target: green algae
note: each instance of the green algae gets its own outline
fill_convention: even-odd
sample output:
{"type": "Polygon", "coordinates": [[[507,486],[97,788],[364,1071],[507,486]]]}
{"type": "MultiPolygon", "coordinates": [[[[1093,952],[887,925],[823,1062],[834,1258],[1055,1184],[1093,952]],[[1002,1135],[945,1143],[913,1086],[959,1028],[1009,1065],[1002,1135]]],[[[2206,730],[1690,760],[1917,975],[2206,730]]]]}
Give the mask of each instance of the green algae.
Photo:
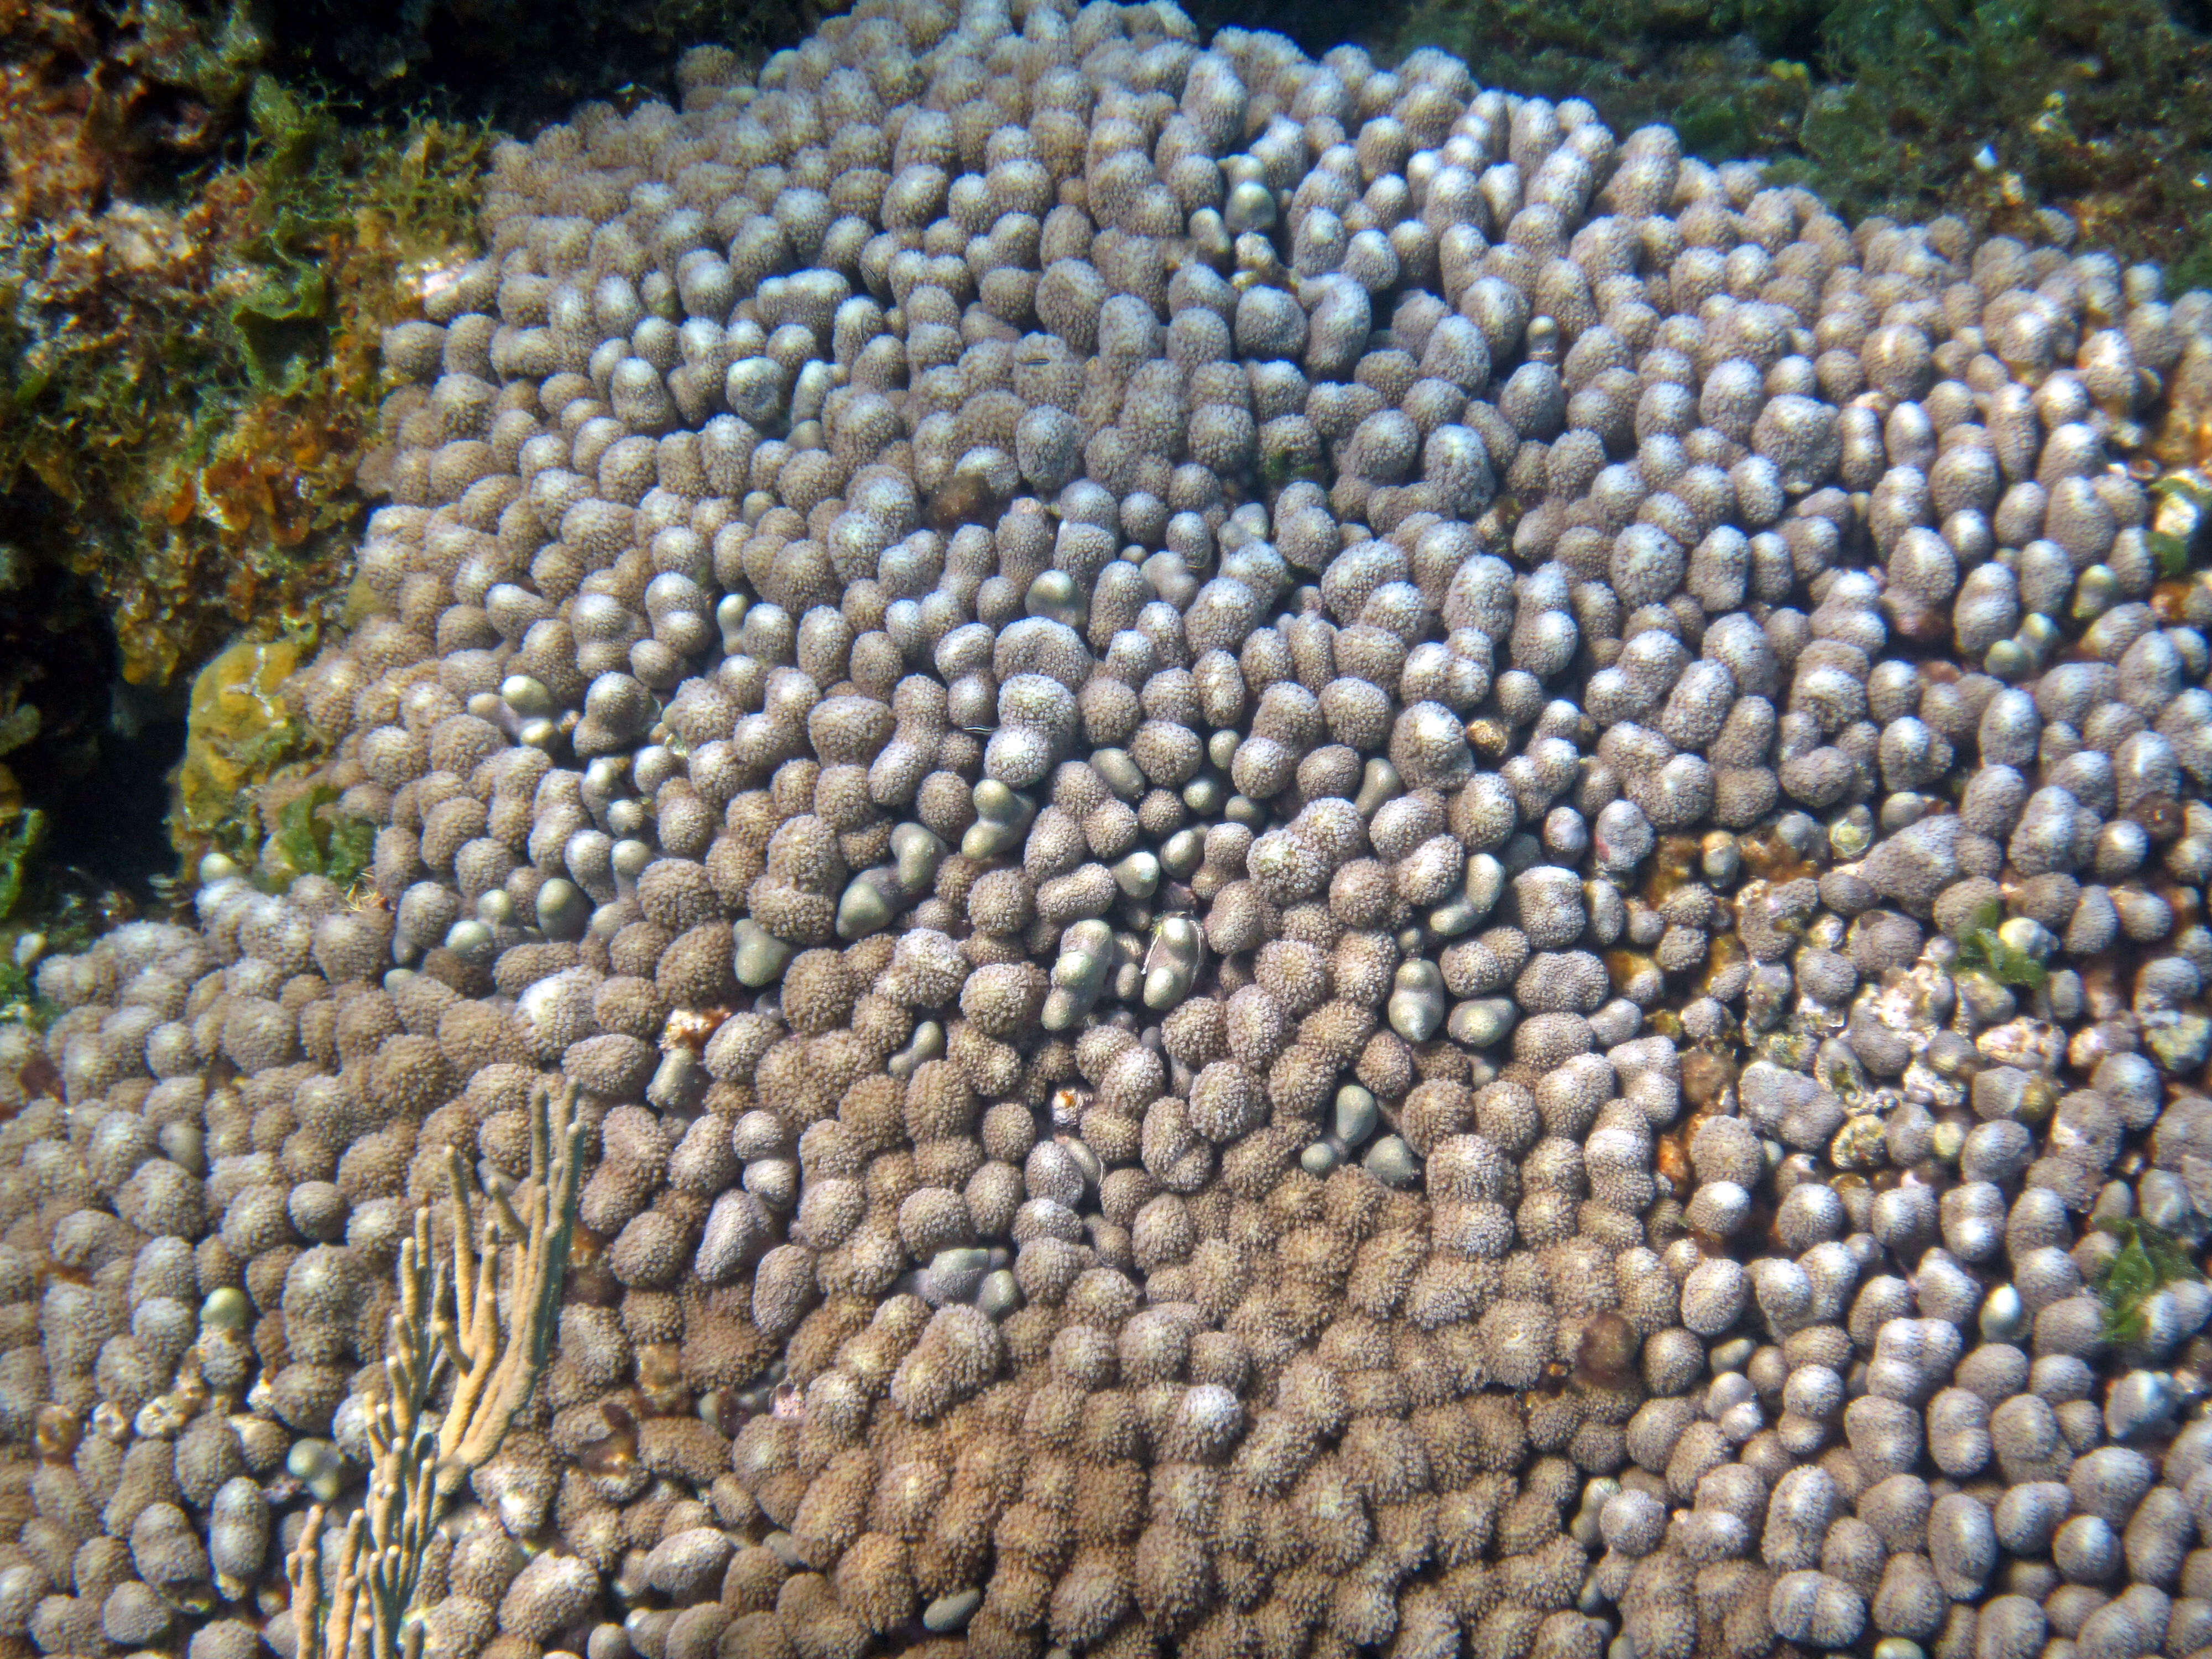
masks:
{"type": "Polygon", "coordinates": [[[30,862],[46,837],[46,815],[33,807],[0,830],[0,925],[10,921],[22,897],[30,862]]]}
{"type": "Polygon", "coordinates": [[[52,951],[83,949],[101,928],[101,920],[78,893],[40,893],[41,854],[46,850],[52,830],[46,813],[32,807],[0,827],[0,1023],[22,1023],[43,1032],[61,1011],[36,991],[33,971],[37,960],[52,951]],[[37,908],[46,911],[42,926],[33,923],[28,913],[37,908]]]}
{"type": "Polygon", "coordinates": [[[2185,1243],[2149,1223],[2136,1219],[2105,1218],[2098,1226],[2122,1242],[2120,1250],[2096,1271],[2093,1284],[2104,1316],[2104,1340],[2120,1346],[2141,1340],[2147,1333],[2144,1304],[2163,1286],[2181,1281],[2201,1280],[2205,1277],[2191,1260],[2185,1243]]]}
{"type": "Polygon", "coordinates": [[[296,876],[312,874],[325,877],[342,890],[350,889],[369,866],[374,853],[374,823],[335,811],[339,793],[326,784],[319,784],[286,801],[275,813],[275,824],[262,853],[254,879],[265,891],[282,892],[296,876]]]}
{"type": "Polygon", "coordinates": [[[2030,954],[2007,943],[1999,930],[2003,919],[2001,908],[1993,902],[1978,912],[1960,939],[1956,968],[1962,972],[1979,971],[2000,985],[2039,990],[2047,982],[2048,972],[2044,964],[2030,954]]]}
{"type": "MultiPolygon", "coordinates": [[[[2160,477],[2149,486],[2149,494],[2161,501],[2171,497],[2197,510],[2200,525],[2212,515],[2212,486],[2195,474],[2172,471],[2160,477]]],[[[2146,534],[2161,579],[2172,580],[2185,578],[2191,567],[2191,544],[2181,536],[2154,526],[2146,534]]]]}

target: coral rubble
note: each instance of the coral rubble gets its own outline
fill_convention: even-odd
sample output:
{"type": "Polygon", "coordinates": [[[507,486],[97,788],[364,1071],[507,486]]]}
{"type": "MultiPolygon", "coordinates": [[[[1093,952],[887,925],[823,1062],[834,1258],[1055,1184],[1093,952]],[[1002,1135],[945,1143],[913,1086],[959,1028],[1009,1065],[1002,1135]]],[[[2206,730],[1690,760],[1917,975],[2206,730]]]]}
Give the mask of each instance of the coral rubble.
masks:
{"type": "Polygon", "coordinates": [[[39,966],[52,1024],[0,1030],[0,1640],[44,1652],[523,1659],[1118,1656],[2137,1656],[2212,1649],[2212,1353],[2201,1245],[2211,1221],[2211,656],[2200,437],[2212,398],[2212,297],[2090,250],[2055,210],[2010,236],[1835,216],[1813,195],[1563,102],[1485,89],[1442,52],[1378,65],[1146,5],[867,0],[750,77],[724,49],[683,59],[681,105],[593,106],[491,158],[485,248],[382,335],[394,447],[342,632],[275,684],[271,656],[228,671],[327,749],[257,804],[263,842],[204,860],[193,927],[137,922],[39,966]],[[502,1289],[476,1249],[484,1217],[525,1246],[502,1289]],[[455,1349],[458,1380],[425,1382],[426,1323],[455,1349]],[[568,1164],[544,1117],[555,1088],[576,1120],[568,1164]],[[425,1262],[451,1250],[465,1286],[426,1291],[425,1262]]]}

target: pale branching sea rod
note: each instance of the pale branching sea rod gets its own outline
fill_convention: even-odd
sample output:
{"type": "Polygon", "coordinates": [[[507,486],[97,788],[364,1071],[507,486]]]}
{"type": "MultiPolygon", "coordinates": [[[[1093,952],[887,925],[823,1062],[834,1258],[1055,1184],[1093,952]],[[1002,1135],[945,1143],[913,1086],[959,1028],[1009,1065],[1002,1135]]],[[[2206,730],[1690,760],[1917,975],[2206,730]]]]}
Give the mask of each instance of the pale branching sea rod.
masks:
{"type": "Polygon", "coordinates": [[[872,0],[750,72],[715,47],[682,59],[680,106],[591,106],[493,160],[479,258],[386,338],[397,456],[359,556],[352,626],[285,688],[331,744],[322,811],[374,828],[362,881],[210,860],[190,927],[136,921],[38,970],[53,1022],[0,1031],[0,1654],[217,1659],[1276,1659],[1368,1653],[1401,1659],[2131,1659],[2212,1650],[2212,1297],[2198,1271],[2212,1204],[2205,879],[2212,872],[2212,580],[2192,572],[2212,447],[2212,300],[2087,248],[2055,210],[2023,238],[1832,216],[1814,197],[1559,104],[1484,88],[1434,51],[1397,66],[1231,28],[1206,46],[1174,5],[872,0]]]}

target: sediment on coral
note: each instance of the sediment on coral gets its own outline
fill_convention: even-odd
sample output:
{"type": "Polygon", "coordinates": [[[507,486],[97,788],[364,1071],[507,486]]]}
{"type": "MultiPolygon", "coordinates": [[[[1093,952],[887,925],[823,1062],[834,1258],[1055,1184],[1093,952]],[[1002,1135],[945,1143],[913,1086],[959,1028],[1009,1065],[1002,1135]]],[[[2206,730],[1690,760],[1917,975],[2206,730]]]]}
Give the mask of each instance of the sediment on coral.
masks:
{"type": "Polygon", "coordinates": [[[399,397],[391,491],[359,552],[358,618],[280,687],[331,747],[252,856],[205,860],[193,926],[136,923],[39,967],[52,1024],[0,1033],[1,1634],[57,1653],[308,1651],[283,1567],[319,1504],[322,1583],[365,1502],[402,1250],[543,1182],[541,1090],[574,1091],[583,1163],[548,1364],[422,1551],[417,1627],[433,1659],[1102,1655],[2127,1656],[2212,1647],[2207,1233],[2212,580],[2200,573],[2212,299],[2086,248],[2056,211],[2027,240],[1832,216],[1814,197],[1562,103],[1482,88],[1442,52],[1395,68],[1231,28],[1206,46],[1172,6],[868,3],[750,76],[714,48],[683,59],[681,106],[594,106],[492,159],[482,257],[383,339],[399,397]],[[340,824],[374,826],[358,880],[333,876],[340,824]]]}

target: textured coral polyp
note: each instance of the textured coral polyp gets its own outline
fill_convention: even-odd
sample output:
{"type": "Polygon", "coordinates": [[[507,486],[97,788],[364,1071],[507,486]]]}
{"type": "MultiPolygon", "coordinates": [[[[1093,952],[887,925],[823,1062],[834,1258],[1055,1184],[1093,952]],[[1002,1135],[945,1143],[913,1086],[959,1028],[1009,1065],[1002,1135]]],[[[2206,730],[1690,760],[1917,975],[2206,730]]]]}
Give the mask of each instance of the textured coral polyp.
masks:
{"type": "Polygon", "coordinates": [[[497,1199],[530,1172],[534,1087],[578,1091],[586,1165],[549,1364],[424,1561],[423,1649],[437,1659],[805,1655],[1629,1655],[2191,1653],[2212,1644],[2212,1554],[2197,1548],[2206,1462],[2208,1184],[2212,588],[2185,568],[2205,507],[2148,447],[2212,381],[2212,300],[2073,246],[2059,215],[2029,241],[1834,217],[1816,198],[1563,104],[1483,89],[1440,52],[1395,69],[1232,28],[1205,47],[1172,6],[867,4],[749,77],[711,48],[683,59],[681,106],[594,107],[492,160],[486,251],[384,338],[399,396],[389,488],[359,553],[353,623],[279,688],[331,747],[299,799],[374,831],[354,890],[270,841],[252,884],[211,862],[191,927],[135,924],[40,969],[52,1030],[0,1033],[0,1413],[21,1540],[0,1547],[0,1637],[71,1655],[188,1640],[195,1659],[291,1650],[278,1566],[306,1494],[355,1504],[401,1238],[453,1225],[453,1162],[497,1199]]]}

